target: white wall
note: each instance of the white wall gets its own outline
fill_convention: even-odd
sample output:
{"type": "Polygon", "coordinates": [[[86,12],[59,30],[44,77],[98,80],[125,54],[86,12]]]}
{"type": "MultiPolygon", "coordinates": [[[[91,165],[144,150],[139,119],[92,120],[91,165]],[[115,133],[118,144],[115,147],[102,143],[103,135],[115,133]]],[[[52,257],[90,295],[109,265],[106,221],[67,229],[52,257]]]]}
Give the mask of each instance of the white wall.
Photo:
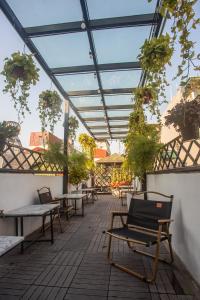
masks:
{"type": "Polygon", "coordinates": [[[185,265],[188,270],[196,280],[200,284],[200,173],[172,173],[168,174],[148,175],[148,190],[151,190],[174,195],[174,201],[173,205],[172,218],[174,221],[172,224],[171,230],[173,234],[173,249],[185,265]]]}
{"type": "MultiPolygon", "coordinates": [[[[29,174],[10,174],[0,173],[0,209],[6,211],[24,206],[31,204],[35,204],[39,202],[36,190],[44,186],[50,187],[53,196],[57,195],[62,193],[62,176],[44,176],[29,174]]],[[[10,235],[15,234],[14,227],[14,220],[11,218],[4,218],[0,220],[0,235],[10,235]]],[[[26,218],[26,221],[24,223],[24,227],[25,235],[32,232],[39,227],[42,223],[41,218],[26,218]]]]}

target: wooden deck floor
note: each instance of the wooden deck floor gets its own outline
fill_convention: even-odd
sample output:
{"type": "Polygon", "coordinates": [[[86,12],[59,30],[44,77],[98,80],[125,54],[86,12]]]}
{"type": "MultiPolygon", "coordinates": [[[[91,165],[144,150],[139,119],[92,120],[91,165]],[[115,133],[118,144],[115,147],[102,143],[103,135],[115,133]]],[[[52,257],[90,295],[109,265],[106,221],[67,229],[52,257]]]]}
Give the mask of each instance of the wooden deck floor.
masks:
{"type": "MultiPolygon", "coordinates": [[[[19,254],[19,249],[15,249],[11,252],[0,259],[0,299],[57,299],[80,300],[117,300],[121,299],[128,300],[132,299],[173,300],[183,300],[198,299],[190,295],[193,293],[185,287],[185,283],[180,281],[176,267],[170,267],[164,264],[160,264],[159,270],[156,283],[150,285],[139,280],[109,265],[106,258],[107,244],[107,236],[101,232],[109,227],[111,210],[122,210],[118,199],[109,196],[101,196],[101,198],[93,204],[87,205],[85,211],[85,217],[72,217],[69,222],[63,221],[65,229],[64,233],[60,234],[57,226],[55,229],[55,242],[53,246],[48,243],[37,243],[28,248],[23,255],[19,254]]],[[[149,271],[151,267],[151,263],[148,258],[144,258],[140,255],[131,253],[126,244],[122,242],[114,241],[112,250],[115,259],[143,271],[149,271]]],[[[166,251],[163,246],[162,251],[162,255],[166,255],[166,251]]]]}

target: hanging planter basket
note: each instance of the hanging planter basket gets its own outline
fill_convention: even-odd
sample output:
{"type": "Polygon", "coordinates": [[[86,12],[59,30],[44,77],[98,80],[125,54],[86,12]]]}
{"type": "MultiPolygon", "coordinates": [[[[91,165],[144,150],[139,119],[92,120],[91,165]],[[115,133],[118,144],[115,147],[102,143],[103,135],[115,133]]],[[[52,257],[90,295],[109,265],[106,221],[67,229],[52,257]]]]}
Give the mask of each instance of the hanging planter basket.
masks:
{"type": "Polygon", "coordinates": [[[1,74],[5,76],[5,87],[3,91],[10,94],[12,99],[14,103],[14,107],[17,111],[19,120],[24,117],[26,111],[30,112],[28,105],[29,92],[31,85],[36,85],[37,81],[39,80],[39,76],[38,72],[39,70],[36,66],[33,60],[33,55],[30,55],[18,52],[12,54],[10,58],[6,58],[5,61],[4,68],[1,74]]]}
{"type": "Polygon", "coordinates": [[[153,100],[153,96],[151,90],[147,88],[145,90],[144,88],[143,99],[143,104],[148,104],[153,100]]]}
{"type": "Polygon", "coordinates": [[[175,105],[172,109],[168,111],[168,115],[165,118],[165,124],[166,126],[173,125],[177,132],[181,134],[184,141],[193,139],[197,139],[199,138],[200,116],[200,96],[198,96],[198,97],[191,101],[186,101],[186,102],[183,100],[179,103],[175,105]]]}
{"type": "Polygon", "coordinates": [[[48,126],[49,124],[50,128],[50,131],[53,133],[55,124],[60,120],[62,110],[61,109],[62,100],[58,93],[55,91],[47,90],[42,92],[39,96],[38,111],[39,109],[39,117],[41,121],[42,127],[42,131],[44,131],[48,126]]]}

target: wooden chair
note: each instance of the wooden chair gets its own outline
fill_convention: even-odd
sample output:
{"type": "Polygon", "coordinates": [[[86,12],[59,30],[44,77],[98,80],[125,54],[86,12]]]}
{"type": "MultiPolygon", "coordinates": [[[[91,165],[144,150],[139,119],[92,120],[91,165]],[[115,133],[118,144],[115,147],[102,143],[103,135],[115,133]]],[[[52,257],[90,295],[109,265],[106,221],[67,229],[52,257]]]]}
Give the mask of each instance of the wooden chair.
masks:
{"type": "Polygon", "coordinates": [[[167,263],[173,263],[173,253],[171,243],[171,235],[169,231],[169,226],[171,222],[171,214],[173,195],[169,196],[155,192],[141,192],[140,195],[134,195],[131,201],[128,213],[116,211],[112,212],[111,227],[106,233],[109,235],[108,254],[108,258],[112,265],[122,270],[147,282],[153,282],[155,281],[158,268],[158,264],[159,260],[166,262],[168,262],[159,258],[161,242],[166,241],[168,242],[171,260],[167,263]],[[151,277],[149,278],[142,274],[134,271],[112,261],[110,251],[111,253],[111,243],[113,237],[127,242],[129,248],[135,252],[151,257],[153,260],[153,272],[151,277]],[[143,251],[134,249],[132,244],[137,244],[149,247],[156,244],[155,256],[143,251]],[[114,218],[118,216],[121,217],[122,227],[118,228],[113,228],[114,218]],[[150,200],[138,199],[143,195],[145,199],[148,199],[149,194],[156,196],[156,199],[164,197],[165,201],[155,200],[150,200]],[[123,218],[125,215],[127,218],[125,223],[123,218]]]}
{"type": "MultiPolygon", "coordinates": [[[[43,187],[38,190],[37,189],[39,199],[41,204],[52,204],[59,203],[61,202],[57,200],[52,198],[52,195],[49,187],[43,187]]],[[[55,209],[54,216],[52,217],[58,217],[59,225],[61,233],[63,232],[61,224],[60,213],[60,209],[59,207],[55,209]]],[[[46,216],[44,216],[43,219],[42,225],[43,235],[45,232],[45,224],[46,216]]]]}

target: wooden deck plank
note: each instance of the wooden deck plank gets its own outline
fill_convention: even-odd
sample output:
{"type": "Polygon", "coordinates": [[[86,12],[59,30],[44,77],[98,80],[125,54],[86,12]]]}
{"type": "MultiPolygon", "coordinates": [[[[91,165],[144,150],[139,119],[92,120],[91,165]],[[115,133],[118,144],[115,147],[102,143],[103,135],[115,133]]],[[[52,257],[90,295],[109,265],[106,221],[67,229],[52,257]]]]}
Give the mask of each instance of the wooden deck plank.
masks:
{"type": "MultiPolygon", "coordinates": [[[[109,263],[106,256],[108,241],[108,236],[102,232],[109,228],[110,224],[111,211],[116,210],[126,210],[126,207],[121,207],[120,200],[109,195],[99,197],[99,200],[92,204],[85,205],[85,218],[80,217],[72,218],[67,222],[64,217],[62,220],[62,226],[64,229],[64,233],[60,234],[58,224],[55,224],[55,242],[52,246],[48,243],[38,243],[33,245],[22,255],[19,254],[19,249],[15,249],[0,259],[0,300],[15,299],[46,299],[51,300],[55,299],[80,300],[127,300],[131,299],[146,300],[193,300],[194,296],[180,294],[181,290],[178,285],[174,286],[174,277],[176,273],[173,268],[165,264],[160,264],[159,269],[158,276],[155,284],[148,284],[113,267],[109,263]]],[[[132,252],[128,247],[127,243],[113,239],[112,251],[113,257],[116,261],[144,273],[152,270],[152,260],[132,252]]],[[[161,253],[164,257],[167,255],[166,247],[161,247],[161,253]]],[[[121,226],[121,221],[117,217],[114,223],[117,227],[121,226]]],[[[148,249],[152,254],[155,249],[148,249]]],[[[49,232],[47,232],[45,237],[49,237],[49,232]]]]}

